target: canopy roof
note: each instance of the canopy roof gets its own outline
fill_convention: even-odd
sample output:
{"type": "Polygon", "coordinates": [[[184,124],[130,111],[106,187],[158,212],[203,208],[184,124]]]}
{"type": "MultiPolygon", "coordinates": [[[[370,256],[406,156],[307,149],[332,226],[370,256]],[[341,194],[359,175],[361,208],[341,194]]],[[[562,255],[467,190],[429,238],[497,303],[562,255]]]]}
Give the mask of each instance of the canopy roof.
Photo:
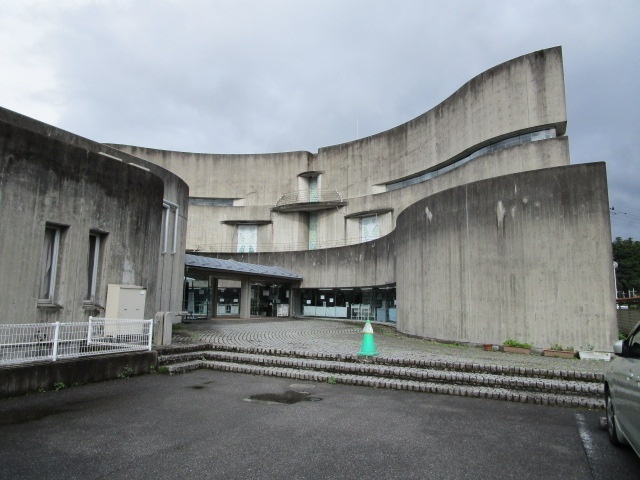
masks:
{"type": "Polygon", "coordinates": [[[207,257],[190,254],[185,254],[185,266],[198,269],[207,270],[218,273],[225,274],[230,274],[254,277],[265,277],[292,280],[302,280],[301,276],[280,267],[274,266],[267,266],[238,262],[234,260],[230,260],[207,257]]]}

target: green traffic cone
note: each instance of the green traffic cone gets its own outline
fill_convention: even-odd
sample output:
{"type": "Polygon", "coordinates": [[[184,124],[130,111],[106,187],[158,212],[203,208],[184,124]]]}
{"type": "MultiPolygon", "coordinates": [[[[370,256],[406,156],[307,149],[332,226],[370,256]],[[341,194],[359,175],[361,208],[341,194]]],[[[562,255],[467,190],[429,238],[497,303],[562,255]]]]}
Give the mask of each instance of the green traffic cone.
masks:
{"type": "Polygon", "coordinates": [[[369,320],[367,320],[363,330],[363,338],[361,350],[358,354],[360,356],[372,356],[379,355],[379,352],[376,351],[373,330],[369,320]]]}

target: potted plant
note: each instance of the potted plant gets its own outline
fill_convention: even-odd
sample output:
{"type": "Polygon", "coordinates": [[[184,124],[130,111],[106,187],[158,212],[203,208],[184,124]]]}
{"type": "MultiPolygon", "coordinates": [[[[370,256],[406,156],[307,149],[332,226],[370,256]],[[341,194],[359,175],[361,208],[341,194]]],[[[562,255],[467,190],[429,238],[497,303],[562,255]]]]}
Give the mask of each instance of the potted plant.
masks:
{"type": "Polygon", "coordinates": [[[575,352],[573,347],[563,347],[562,345],[556,343],[556,344],[552,345],[550,349],[543,350],[543,355],[548,357],[571,358],[575,358],[575,352]]]}
{"type": "Polygon", "coordinates": [[[512,339],[508,339],[503,342],[503,348],[504,352],[512,353],[525,354],[530,354],[532,346],[531,344],[517,341],[512,339]]]}

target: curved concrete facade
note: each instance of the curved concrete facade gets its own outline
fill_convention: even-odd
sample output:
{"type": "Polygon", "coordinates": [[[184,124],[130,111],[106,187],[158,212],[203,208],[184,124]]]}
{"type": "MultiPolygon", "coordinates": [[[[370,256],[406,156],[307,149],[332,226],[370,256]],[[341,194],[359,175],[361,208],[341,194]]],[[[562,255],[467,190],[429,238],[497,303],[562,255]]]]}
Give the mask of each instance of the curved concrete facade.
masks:
{"type": "Polygon", "coordinates": [[[0,108],[0,217],[3,223],[0,232],[0,301],[3,323],[17,323],[86,321],[89,315],[103,316],[105,311],[108,284],[134,285],[147,288],[144,318],[151,318],[159,311],[181,311],[182,303],[188,186],[175,175],[154,164],[9,111],[0,108]],[[46,235],[57,236],[54,259],[45,260],[43,253],[48,241],[46,235]],[[47,276],[48,287],[43,287],[43,265],[56,265],[47,276]],[[90,280],[90,265],[96,265],[95,277],[90,280]],[[98,258],[92,259],[94,250],[98,258]]]}
{"type": "Polygon", "coordinates": [[[607,351],[617,333],[615,313],[606,173],[604,164],[573,165],[498,177],[457,187],[423,199],[401,213],[396,231],[397,277],[398,317],[402,319],[402,330],[413,335],[466,342],[484,342],[498,344],[508,338],[530,341],[540,348],[557,344],[585,349],[590,345],[607,351]]]}
{"type": "MultiPolygon", "coordinates": [[[[607,349],[615,335],[613,282],[605,166],[570,167],[564,85],[562,55],[560,47],[525,55],[495,67],[475,77],[439,105],[411,121],[376,135],[319,150],[317,154],[302,152],[244,155],[223,155],[174,152],[119,145],[113,147],[165,167],[189,183],[191,200],[187,250],[252,263],[279,265],[303,276],[302,289],[396,286],[398,330],[428,338],[476,343],[501,342],[509,336],[544,348],[556,343],[607,349]],[[508,221],[524,212],[548,219],[544,222],[525,217],[514,227],[508,221]],[[486,210],[474,211],[466,198],[472,190],[486,210]],[[502,236],[496,239],[496,221],[502,214],[502,236]],[[439,226],[425,231],[425,215],[439,226]],[[460,218],[466,219],[468,229],[461,233],[460,218]],[[572,283],[582,289],[569,296],[572,283]],[[253,240],[243,245],[247,229],[253,240]],[[535,232],[536,245],[526,241],[535,232]],[[505,212],[496,213],[499,204],[505,212]]],[[[301,313],[302,305],[292,305],[295,313],[301,313]]]]}
{"type": "Polygon", "coordinates": [[[319,192],[338,192],[347,205],[341,209],[329,208],[317,212],[317,244],[319,248],[359,243],[358,215],[379,211],[380,235],[386,235],[394,229],[397,213],[428,194],[468,182],[514,172],[569,164],[568,147],[553,144],[561,140],[536,142],[536,153],[510,151],[509,158],[477,159],[465,168],[458,168],[413,188],[404,188],[387,192],[387,184],[445,166],[487,145],[522,133],[554,128],[556,137],[565,133],[566,115],[561,49],[556,48],[527,55],[493,68],[473,79],[435,108],[409,122],[382,133],[341,145],[321,148],[316,155],[306,152],[242,155],[195,154],[119,145],[114,147],[163,166],[183,178],[189,185],[191,198],[231,199],[234,206],[211,206],[191,205],[186,249],[203,252],[236,251],[238,222],[258,224],[258,251],[304,250],[309,247],[308,216],[305,210],[283,213],[271,211],[282,196],[290,192],[309,191],[309,175],[315,175],[319,192]]]}

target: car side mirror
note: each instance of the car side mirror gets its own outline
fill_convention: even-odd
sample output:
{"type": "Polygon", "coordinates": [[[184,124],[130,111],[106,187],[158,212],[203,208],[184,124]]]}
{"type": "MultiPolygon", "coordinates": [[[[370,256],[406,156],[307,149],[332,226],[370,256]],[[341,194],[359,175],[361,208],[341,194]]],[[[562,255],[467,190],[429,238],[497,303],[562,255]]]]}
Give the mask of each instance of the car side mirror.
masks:
{"type": "Polygon", "coordinates": [[[620,340],[616,342],[615,342],[613,346],[614,354],[618,356],[624,357],[626,353],[627,348],[626,341],[624,340],[620,340]]]}

